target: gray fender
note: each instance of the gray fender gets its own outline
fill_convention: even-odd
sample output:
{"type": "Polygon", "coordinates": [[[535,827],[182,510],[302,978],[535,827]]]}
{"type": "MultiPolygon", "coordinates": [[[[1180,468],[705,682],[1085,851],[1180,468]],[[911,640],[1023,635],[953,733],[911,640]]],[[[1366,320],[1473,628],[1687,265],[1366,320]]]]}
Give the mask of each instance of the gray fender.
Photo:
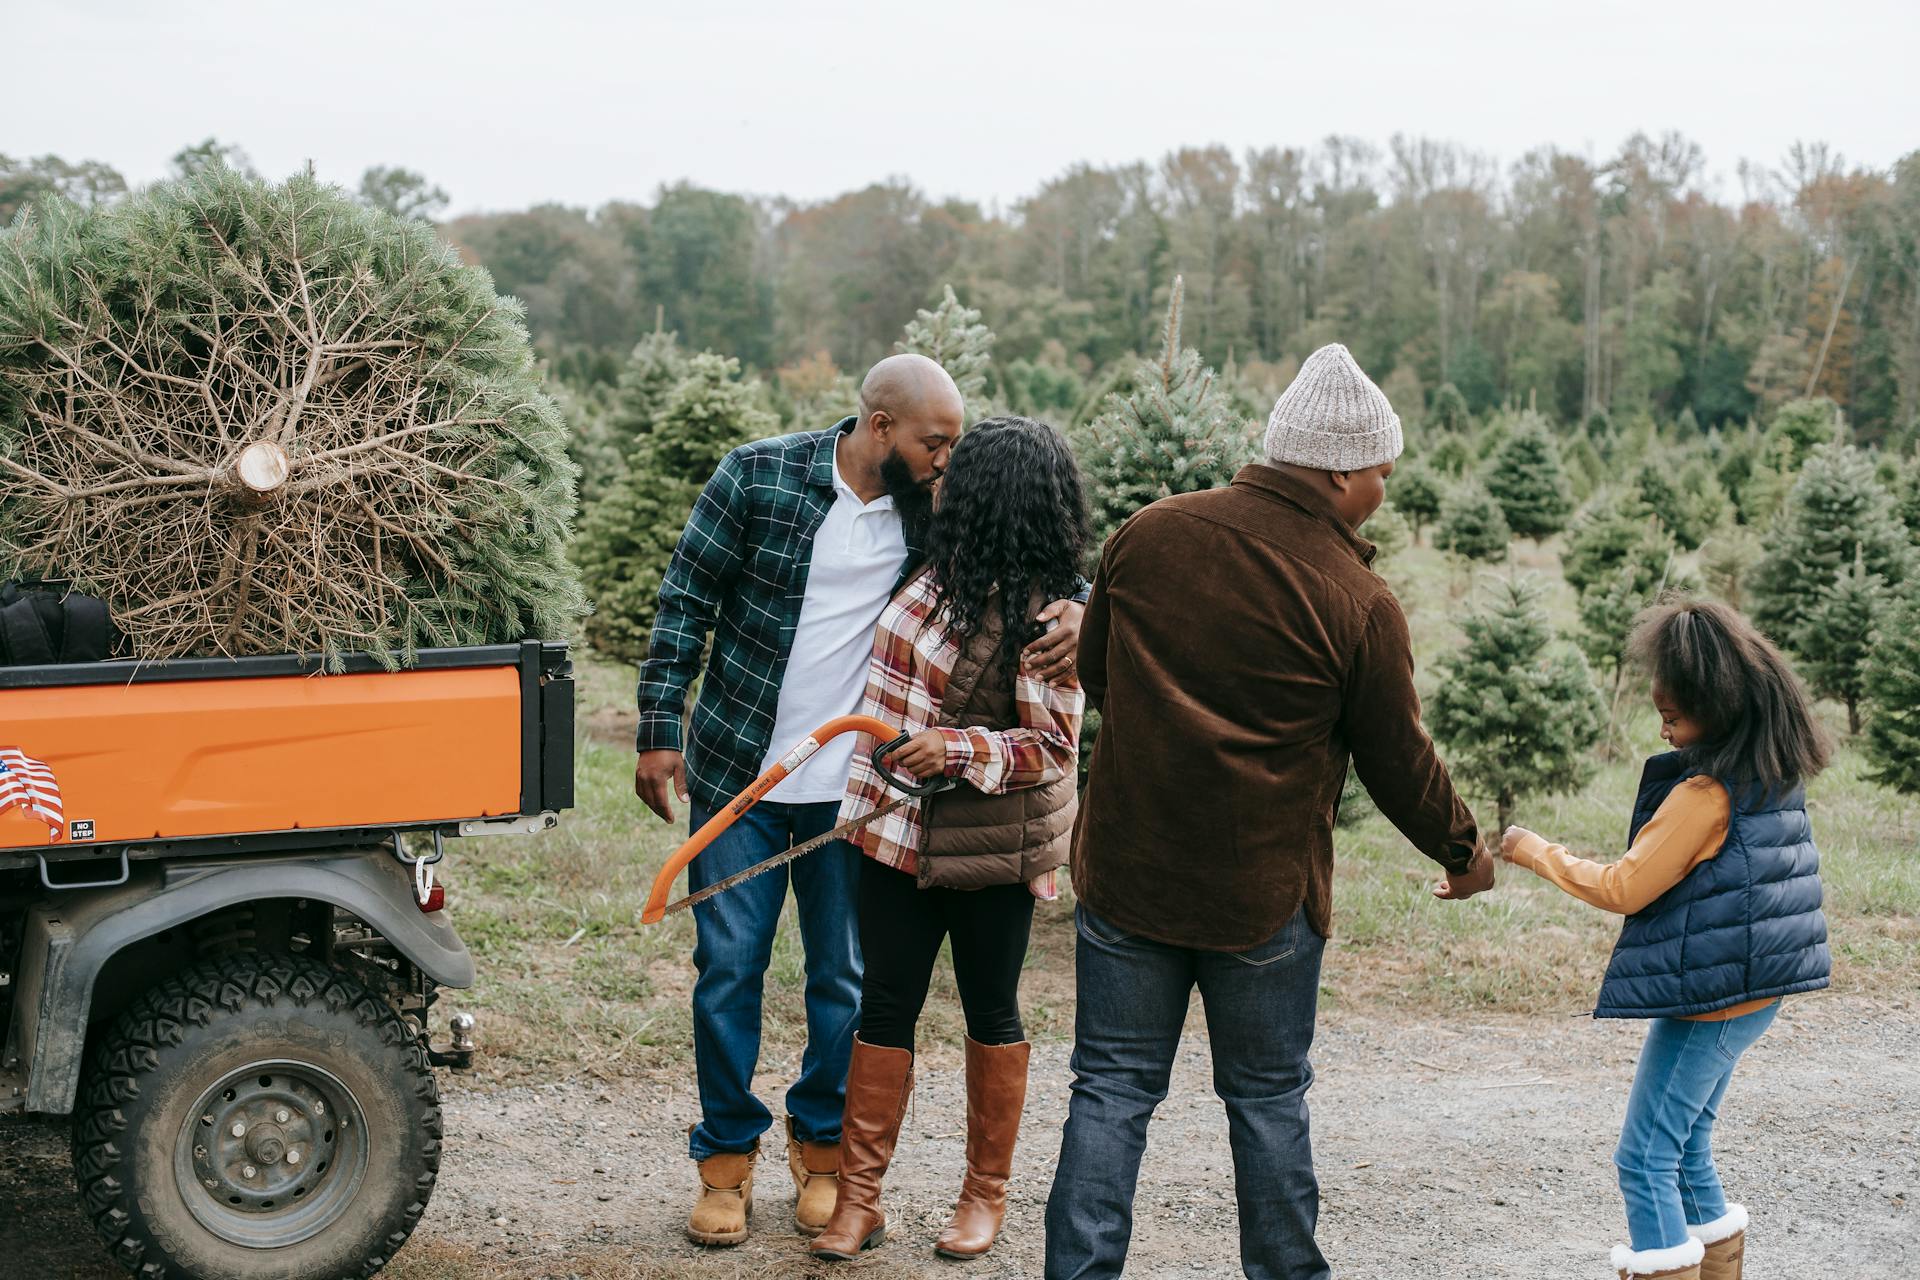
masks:
{"type": "Polygon", "coordinates": [[[31,909],[26,923],[12,1041],[27,1072],[27,1110],[54,1113],[70,1112],[76,1095],[95,983],[108,961],[127,946],[220,909],[253,900],[294,898],[330,902],[364,920],[437,985],[469,988],[475,976],[472,958],[443,912],[423,914],[414,903],[410,873],[383,848],[135,864],[129,882],[113,888],[80,890],[54,896],[31,909]]]}

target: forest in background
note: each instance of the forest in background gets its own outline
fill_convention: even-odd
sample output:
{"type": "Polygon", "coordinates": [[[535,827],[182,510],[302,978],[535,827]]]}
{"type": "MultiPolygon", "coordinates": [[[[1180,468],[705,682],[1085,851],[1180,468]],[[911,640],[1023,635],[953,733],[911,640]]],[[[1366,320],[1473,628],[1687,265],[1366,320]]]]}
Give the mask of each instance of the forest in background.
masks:
{"type": "MultiPolygon", "coordinates": [[[[824,364],[854,372],[889,350],[902,325],[949,285],[993,322],[1003,376],[1064,375],[1088,384],[1154,346],[1173,276],[1186,279],[1186,337],[1213,366],[1233,371],[1261,399],[1283,388],[1305,352],[1341,340],[1413,417],[1444,382],[1459,388],[1473,413],[1523,401],[1566,423],[1603,411],[1712,425],[1761,417],[1790,398],[1830,397],[1867,443],[1911,432],[1920,416],[1920,150],[1882,171],[1853,165],[1825,143],[1798,144],[1772,165],[1741,162],[1724,197],[1698,144],[1671,133],[1634,136],[1606,160],[1543,146],[1508,164],[1456,144],[1397,135],[1384,146],[1339,136],[1309,147],[1185,148],[1148,163],[1072,166],[1005,211],[928,195],[899,177],[814,204],[668,184],[650,205],[616,202],[591,210],[551,205],[453,218],[442,232],[527,306],[531,330],[561,381],[579,387],[613,383],[632,344],[656,327],[676,331],[685,347],[728,353],[772,382],[818,379],[824,364]]],[[[93,203],[125,192],[126,181],[102,163],[0,158],[0,223],[46,190],[93,203]]],[[[362,197],[411,216],[438,217],[448,200],[425,176],[382,166],[364,175],[362,197]]],[[[244,167],[244,153],[210,139],[174,157],[177,172],[215,161],[244,167]]]]}

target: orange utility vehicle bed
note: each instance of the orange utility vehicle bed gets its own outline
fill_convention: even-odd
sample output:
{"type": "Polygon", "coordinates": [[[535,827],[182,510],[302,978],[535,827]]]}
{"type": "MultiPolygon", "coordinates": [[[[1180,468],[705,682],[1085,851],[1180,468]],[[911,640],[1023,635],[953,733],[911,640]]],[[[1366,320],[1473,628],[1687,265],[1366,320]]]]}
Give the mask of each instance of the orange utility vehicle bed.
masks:
{"type": "Polygon", "coordinates": [[[343,672],[324,674],[317,655],[0,668],[0,761],[15,777],[15,798],[0,811],[0,870],[120,855],[136,858],[317,847],[412,830],[454,835],[551,825],[551,815],[572,805],[573,684],[565,644],[529,641],[523,644],[422,650],[414,667],[388,672],[367,655],[349,655],[343,672]]]}

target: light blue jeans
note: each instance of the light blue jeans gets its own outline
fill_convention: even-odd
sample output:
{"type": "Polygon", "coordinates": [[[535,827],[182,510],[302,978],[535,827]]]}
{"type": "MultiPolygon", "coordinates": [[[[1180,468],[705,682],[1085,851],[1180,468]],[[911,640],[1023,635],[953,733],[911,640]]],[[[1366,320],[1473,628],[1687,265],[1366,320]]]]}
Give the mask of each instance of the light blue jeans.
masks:
{"type": "Polygon", "coordinates": [[[1653,1020],[1640,1058],[1615,1159],[1634,1251],[1679,1247],[1688,1241],[1687,1227],[1707,1224],[1725,1215],[1729,1209],[1711,1154],[1711,1132],[1738,1059],[1771,1027],[1780,1005],[1776,1002],[1760,1010],[1726,1021],[1653,1020]]]}

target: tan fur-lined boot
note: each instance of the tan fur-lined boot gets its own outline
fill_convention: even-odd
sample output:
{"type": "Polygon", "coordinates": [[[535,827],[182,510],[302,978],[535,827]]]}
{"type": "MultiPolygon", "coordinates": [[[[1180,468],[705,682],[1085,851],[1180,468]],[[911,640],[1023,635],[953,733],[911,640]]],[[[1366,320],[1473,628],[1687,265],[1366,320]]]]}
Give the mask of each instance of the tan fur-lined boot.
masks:
{"type": "Polygon", "coordinates": [[[962,1260],[982,1256],[991,1249],[1004,1222],[1007,1184],[1027,1090],[1030,1044],[1024,1041],[1000,1046],[983,1045],[968,1037],[965,1043],[966,1082],[968,1099],[966,1169],[962,1190],[950,1223],[936,1241],[936,1252],[943,1256],[962,1260]]]}
{"type": "Polygon", "coordinates": [[[1689,1238],[1684,1244],[1668,1248],[1636,1251],[1626,1246],[1615,1246],[1612,1252],[1612,1263],[1621,1280],[1701,1280],[1700,1265],[1704,1256],[1704,1247],[1698,1240],[1689,1238]]]}
{"type": "Polygon", "coordinates": [[[687,1232],[690,1239],[703,1245],[730,1246],[744,1242],[748,1237],[748,1219],[751,1213],[753,1168],[759,1149],[757,1141],[752,1151],[744,1153],[719,1153],[700,1160],[697,1165],[702,1191],[688,1219],[687,1232]]]}
{"type": "Polygon", "coordinates": [[[816,1258],[847,1261],[884,1242],[887,1221],[880,1205],[881,1184],[891,1161],[912,1086],[914,1056],[910,1050],[871,1046],[855,1035],[843,1117],[838,1194],[833,1215],[808,1249],[816,1258]]]}
{"type": "Polygon", "coordinates": [[[840,1162],[840,1143],[803,1142],[796,1137],[793,1118],[786,1119],[788,1164],[796,1191],[794,1216],[797,1230],[803,1235],[815,1236],[825,1227],[833,1212],[837,1197],[840,1162]]]}
{"type": "Polygon", "coordinates": [[[1742,1205],[1729,1205],[1727,1213],[1712,1222],[1688,1228],[1689,1234],[1704,1245],[1705,1252],[1700,1269],[1700,1280],[1743,1280],[1744,1237],[1748,1224],[1748,1213],[1742,1205]]]}

